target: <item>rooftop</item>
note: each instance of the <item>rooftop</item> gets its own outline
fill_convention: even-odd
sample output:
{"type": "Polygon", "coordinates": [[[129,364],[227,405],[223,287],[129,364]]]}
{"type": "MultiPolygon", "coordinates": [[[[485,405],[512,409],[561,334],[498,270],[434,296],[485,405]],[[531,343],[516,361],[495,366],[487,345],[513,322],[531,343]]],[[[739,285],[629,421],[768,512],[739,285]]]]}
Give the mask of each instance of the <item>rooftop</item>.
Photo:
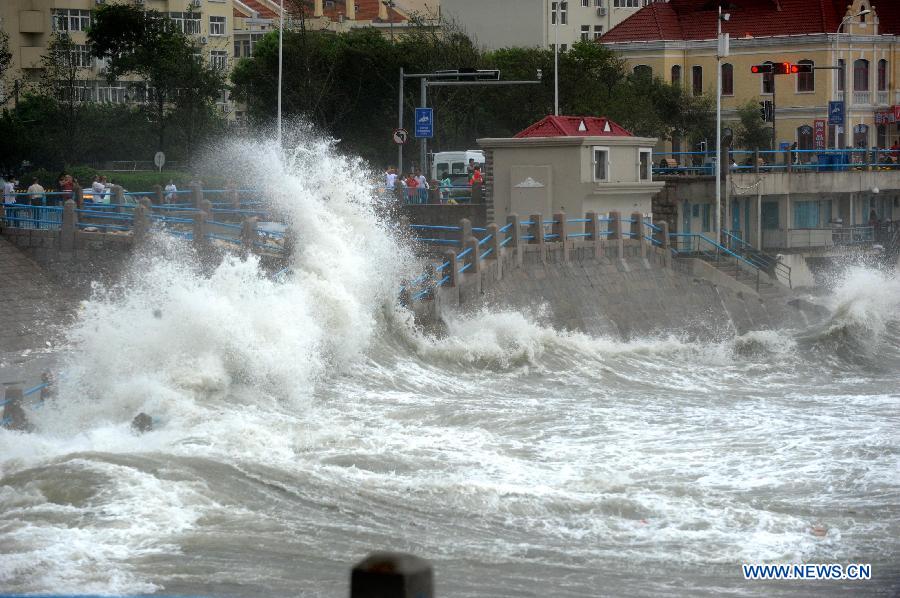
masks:
{"type": "Polygon", "coordinates": [[[605,117],[581,116],[554,116],[550,115],[531,125],[513,137],[518,138],[556,137],[633,136],[633,134],[621,126],[605,117]]]}

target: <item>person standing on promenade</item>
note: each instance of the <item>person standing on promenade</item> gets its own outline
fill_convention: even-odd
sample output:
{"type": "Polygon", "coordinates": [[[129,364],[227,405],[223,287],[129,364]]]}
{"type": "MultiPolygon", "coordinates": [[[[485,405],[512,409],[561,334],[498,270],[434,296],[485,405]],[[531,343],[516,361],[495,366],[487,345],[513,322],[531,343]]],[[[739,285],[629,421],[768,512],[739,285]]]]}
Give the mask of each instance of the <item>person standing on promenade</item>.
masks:
{"type": "Polygon", "coordinates": [[[416,188],[417,190],[418,183],[415,177],[413,172],[409,172],[407,177],[405,180],[405,185],[407,189],[407,203],[415,203],[415,199],[417,194],[416,188]]]}
{"type": "Polygon", "coordinates": [[[418,197],[418,204],[426,204],[428,196],[428,191],[430,187],[426,177],[422,173],[419,169],[415,178],[417,183],[418,197]]]}
{"type": "Polygon", "coordinates": [[[165,199],[167,203],[175,203],[177,200],[177,188],[172,179],[171,179],[165,187],[165,199]]]}

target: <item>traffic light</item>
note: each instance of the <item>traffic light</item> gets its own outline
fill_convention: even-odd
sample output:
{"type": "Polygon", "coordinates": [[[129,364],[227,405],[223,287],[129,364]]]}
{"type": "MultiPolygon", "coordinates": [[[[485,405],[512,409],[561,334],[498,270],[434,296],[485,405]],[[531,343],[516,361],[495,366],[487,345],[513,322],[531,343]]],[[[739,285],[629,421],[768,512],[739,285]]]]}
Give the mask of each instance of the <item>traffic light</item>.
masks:
{"type": "Polygon", "coordinates": [[[813,64],[797,64],[792,66],[792,73],[813,73],[813,64]]]}
{"type": "Polygon", "coordinates": [[[755,65],[751,66],[751,72],[754,74],[768,74],[773,72],[773,64],[762,64],[760,65],[755,65]]]}
{"type": "Polygon", "coordinates": [[[782,62],[778,63],[771,63],[751,66],[751,73],[756,74],[775,74],[782,75],[804,73],[809,73],[813,72],[813,65],[809,64],[793,64],[789,62],[782,62]]]}
{"type": "Polygon", "coordinates": [[[774,106],[772,101],[768,100],[759,102],[760,108],[760,115],[761,119],[765,122],[774,122],[774,106]]]}
{"type": "Polygon", "coordinates": [[[773,63],[773,70],[774,74],[783,75],[793,73],[792,69],[793,65],[788,62],[783,62],[779,63],[773,63]]]}

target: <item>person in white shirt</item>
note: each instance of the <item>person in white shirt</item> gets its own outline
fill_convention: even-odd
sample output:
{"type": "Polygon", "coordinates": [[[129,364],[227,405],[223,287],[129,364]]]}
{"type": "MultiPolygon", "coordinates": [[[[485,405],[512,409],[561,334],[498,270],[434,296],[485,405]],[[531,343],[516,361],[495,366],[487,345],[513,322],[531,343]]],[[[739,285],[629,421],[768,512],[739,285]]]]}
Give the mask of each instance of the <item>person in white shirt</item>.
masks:
{"type": "Polygon", "coordinates": [[[415,179],[417,183],[418,203],[423,204],[427,203],[428,193],[430,186],[427,179],[419,169],[416,173],[415,179]]]}
{"type": "Polygon", "coordinates": [[[385,177],[385,188],[390,191],[392,191],[395,189],[397,180],[397,175],[396,171],[392,165],[386,172],[385,177]]]}
{"type": "Polygon", "coordinates": [[[27,190],[31,204],[32,205],[42,205],[44,197],[45,190],[40,184],[39,179],[35,178],[27,190]]]}
{"type": "Polygon", "coordinates": [[[93,180],[91,188],[93,197],[92,198],[95,203],[105,202],[105,186],[102,182],[100,176],[95,176],[93,180]]]}
{"type": "Polygon", "coordinates": [[[165,191],[166,195],[165,198],[168,203],[174,203],[177,198],[177,188],[172,179],[168,183],[165,187],[165,191]]]}
{"type": "Polygon", "coordinates": [[[4,204],[12,204],[16,203],[15,190],[17,182],[14,177],[10,177],[4,182],[3,186],[4,204]]]}

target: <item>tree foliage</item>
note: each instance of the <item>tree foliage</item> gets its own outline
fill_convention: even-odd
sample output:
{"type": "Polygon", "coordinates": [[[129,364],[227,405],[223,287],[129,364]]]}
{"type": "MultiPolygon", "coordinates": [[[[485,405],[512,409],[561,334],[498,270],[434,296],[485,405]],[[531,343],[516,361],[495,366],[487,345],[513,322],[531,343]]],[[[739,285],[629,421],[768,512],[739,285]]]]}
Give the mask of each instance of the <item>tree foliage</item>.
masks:
{"type": "Polygon", "coordinates": [[[771,128],[761,119],[759,104],[752,99],[737,110],[739,120],[735,127],[735,135],[736,145],[745,149],[752,150],[758,149],[763,150],[770,149],[772,138],[771,128]]]}
{"type": "Polygon", "coordinates": [[[9,36],[4,30],[0,29],[0,80],[2,80],[6,73],[10,65],[12,57],[9,46],[9,36]]]}

